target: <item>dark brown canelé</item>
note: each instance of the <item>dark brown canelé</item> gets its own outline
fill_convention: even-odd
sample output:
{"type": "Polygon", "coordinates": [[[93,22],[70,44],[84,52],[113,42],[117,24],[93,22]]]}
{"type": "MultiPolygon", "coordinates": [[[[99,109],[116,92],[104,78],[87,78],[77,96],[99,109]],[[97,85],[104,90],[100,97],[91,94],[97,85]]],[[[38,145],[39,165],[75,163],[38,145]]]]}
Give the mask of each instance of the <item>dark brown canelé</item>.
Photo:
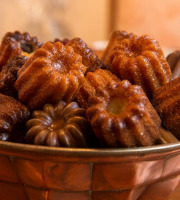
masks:
{"type": "Polygon", "coordinates": [[[0,140],[4,140],[2,141],[8,140],[11,136],[13,130],[17,125],[25,123],[29,116],[30,116],[30,112],[28,108],[13,98],[9,96],[4,95],[0,93],[0,140]]]}
{"type": "Polygon", "coordinates": [[[14,32],[10,32],[6,33],[2,40],[0,47],[0,72],[2,68],[10,59],[17,55],[23,55],[27,57],[29,57],[33,51],[37,49],[42,46],[42,42],[38,42],[37,37],[31,37],[28,32],[22,33],[18,32],[20,31],[16,31],[14,32]]]}
{"type": "Polygon", "coordinates": [[[8,63],[4,65],[0,73],[0,93],[2,93],[6,95],[14,97],[16,99],[18,99],[18,94],[15,88],[14,87],[15,82],[17,79],[17,73],[18,71],[23,65],[28,58],[24,56],[20,55],[16,55],[18,56],[15,56],[7,62],[8,63]]]}
{"type": "Polygon", "coordinates": [[[76,102],[72,102],[68,104],[63,101],[60,101],[54,106],[50,104],[45,104],[42,110],[38,110],[33,112],[33,118],[28,121],[26,125],[28,130],[26,137],[28,143],[32,143],[40,145],[54,146],[67,147],[92,147],[97,144],[96,139],[92,131],[85,115],[85,109],[79,107],[79,106],[76,102]]]}

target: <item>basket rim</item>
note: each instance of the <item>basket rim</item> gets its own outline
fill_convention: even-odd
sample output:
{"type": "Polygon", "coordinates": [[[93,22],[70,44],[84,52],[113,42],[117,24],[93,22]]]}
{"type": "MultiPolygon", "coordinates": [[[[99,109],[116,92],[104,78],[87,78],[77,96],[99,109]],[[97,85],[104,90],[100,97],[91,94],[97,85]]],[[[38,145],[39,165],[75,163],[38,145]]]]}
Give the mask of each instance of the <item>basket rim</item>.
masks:
{"type": "Polygon", "coordinates": [[[141,155],[158,154],[174,151],[179,150],[180,152],[180,142],[150,146],[146,147],[141,147],[121,148],[72,148],[66,147],[68,148],[60,147],[53,147],[36,145],[28,144],[24,144],[5,141],[0,141],[0,152],[2,151],[9,152],[7,151],[16,152],[33,153],[38,153],[52,155],[56,156],[61,155],[69,155],[74,156],[72,155],[81,156],[137,156],[141,155]]]}

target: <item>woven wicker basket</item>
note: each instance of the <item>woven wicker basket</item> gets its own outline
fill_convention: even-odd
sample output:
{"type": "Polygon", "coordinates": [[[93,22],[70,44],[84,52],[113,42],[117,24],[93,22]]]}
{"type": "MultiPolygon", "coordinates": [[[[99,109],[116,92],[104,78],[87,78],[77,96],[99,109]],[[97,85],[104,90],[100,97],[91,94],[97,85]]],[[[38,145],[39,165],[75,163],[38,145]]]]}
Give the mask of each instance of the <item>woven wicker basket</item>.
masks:
{"type": "Polygon", "coordinates": [[[5,200],[64,200],[152,200],[166,200],[176,187],[180,178],[180,142],[149,147],[118,149],[76,149],[64,148],[46,147],[5,142],[0,142],[0,199],[5,200]]]}

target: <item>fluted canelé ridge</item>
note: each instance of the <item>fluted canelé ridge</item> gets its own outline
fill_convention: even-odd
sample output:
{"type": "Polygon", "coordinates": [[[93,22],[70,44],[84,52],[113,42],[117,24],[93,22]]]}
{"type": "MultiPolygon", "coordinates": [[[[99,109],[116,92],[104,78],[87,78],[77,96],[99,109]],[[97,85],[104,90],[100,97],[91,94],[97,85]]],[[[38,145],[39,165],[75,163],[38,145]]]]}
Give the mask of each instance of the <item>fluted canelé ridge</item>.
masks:
{"type": "Polygon", "coordinates": [[[91,129],[85,115],[85,109],[79,107],[79,106],[76,102],[72,102],[68,104],[63,101],[61,101],[54,106],[50,104],[44,104],[43,110],[33,111],[33,118],[28,121],[26,125],[27,125],[28,131],[26,137],[28,142],[40,145],[54,146],[67,147],[87,147],[93,146],[97,143],[95,137],[91,131],[91,129]]]}
{"type": "Polygon", "coordinates": [[[155,40],[146,35],[140,36],[133,35],[133,36],[124,39],[115,46],[114,47],[109,54],[110,54],[111,66],[111,70],[122,80],[129,80],[133,84],[140,85],[143,89],[148,97],[152,99],[154,92],[159,88],[168,82],[171,78],[171,70],[167,62],[159,43],[155,40]]]}
{"type": "Polygon", "coordinates": [[[22,33],[18,32],[20,31],[17,31],[13,32],[7,32],[3,38],[0,47],[0,72],[2,68],[10,59],[17,55],[22,55],[28,57],[32,54],[31,53],[42,46],[42,42],[38,42],[37,37],[31,37],[28,32],[22,33]]]}
{"type": "Polygon", "coordinates": [[[53,44],[49,42],[43,45],[42,47],[35,51],[33,55],[32,55],[18,72],[18,78],[15,84],[15,86],[18,92],[19,100],[30,107],[32,110],[41,108],[45,103],[55,103],[61,100],[68,102],[70,102],[85,80],[84,75],[86,68],[82,63],[82,58],[79,54],[75,53],[72,47],[66,46],[59,42],[53,44]]]}
{"type": "Polygon", "coordinates": [[[165,127],[171,132],[179,139],[180,139],[180,77],[179,77],[172,80],[156,91],[156,92],[152,101],[152,103],[157,111],[165,127]]]}
{"type": "Polygon", "coordinates": [[[152,145],[158,143],[160,139],[160,135],[159,128],[161,121],[158,115],[140,86],[135,85],[131,85],[130,81],[124,80],[117,85],[106,90],[102,90],[99,87],[99,93],[89,98],[89,106],[86,113],[88,118],[95,133],[100,142],[103,147],[122,147],[143,146],[147,146],[152,145]]]}
{"type": "Polygon", "coordinates": [[[11,96],[16,99],[18,98],[18,94],[15,88],[14,87],[15,82],[17,79],[17,73],[18,71],[23,65],[27,59],[27,57],[20,55],[16,55],[18,56],[15,56],[6,63],[3,67],[0,73],[0,93],[2,93],[6,95],[11,96]]]}
{"type": "Polygon", "coordinates": [[[66,46],[71,46],[74,50],[74,51],[82,56],[82,62],[86,67],[87,68],[86,73],[89,72],[93,72],[98,69],[101,68],[103,68],[103,64],[101,60],[98,57],[88,46],[81,38],[73,38],[73,39],[68,42],[67,42],[66,46]]]}
{"type": "Polygon", "coordinates": [[[8,140],[12,133],[12,131],[17,125],[25,123],[25,121],[29,118],[30,114],[29,108],[19,102],[13,98],[9,96],[4,95],[0,93],[0,140],[8,140]]]}
{"type": "Polygon", "coordinates": [[[86,78],[84,83],[78,92],[76,96],[76,99],[81,106],[81,107],[86,108],[88,107],[88,100],[90,96],[92,96],[96,95],[96,91],[98,87],[101,87],[103,89],[107,88],[118,83],[120,80],[116,75],[111,73],[109,70],[97,69],[97,70],[93,72],[89,72],[87,73],[85,78],[86,78]]]}

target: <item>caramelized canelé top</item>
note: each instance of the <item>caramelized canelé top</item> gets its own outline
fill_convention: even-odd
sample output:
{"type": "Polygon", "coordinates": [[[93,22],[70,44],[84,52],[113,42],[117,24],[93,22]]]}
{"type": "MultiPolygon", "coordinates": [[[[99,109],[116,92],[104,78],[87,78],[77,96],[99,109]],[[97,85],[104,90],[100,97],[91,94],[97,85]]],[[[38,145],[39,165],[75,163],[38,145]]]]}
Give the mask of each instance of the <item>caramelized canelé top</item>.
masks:
{"type": "Polygon", "coordinates": [[[31,37],[28,32],[22,33],[18,32],[20,31],[16,31],[14,32],[10,32],[6,33],[2,40],[0,47],[0,72],[2,68],[8,61],[10,59],[17,55],[23,55],[27,57],[29,57],[33,51],[37,49],[42,46],[42,42],[38,42],[37,37],[31,37]]]}
{"type": "Polygon", "coordinates": [[[15,84],[15,88],[16,88],[18,92],[19,100],[30,107],[32,110],[41,108],[45,103],[55,103],[61,100],[68,102],[70,102],[85,80],[84,75],[86,71],[86,67],[82,63],[82,58],[79,54],[75,53],[72,47],[68,46],[64,46],[61,42],[57,42],[53,44],[49,42],[44,44],[41,48],[37,49],[29,59],[25,63],[22,68],[18,72],[18,78],[15,84]]]}

